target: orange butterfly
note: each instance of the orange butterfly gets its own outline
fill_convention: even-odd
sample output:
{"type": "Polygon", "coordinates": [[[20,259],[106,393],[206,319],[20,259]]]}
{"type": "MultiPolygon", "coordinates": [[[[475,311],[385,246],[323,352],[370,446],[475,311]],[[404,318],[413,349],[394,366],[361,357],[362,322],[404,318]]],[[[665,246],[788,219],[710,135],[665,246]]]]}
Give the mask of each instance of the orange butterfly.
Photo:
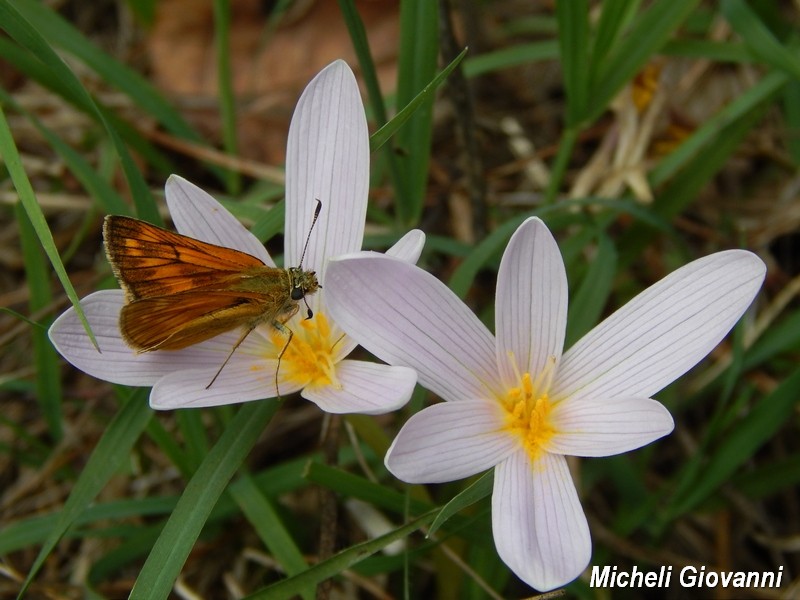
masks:
{"type": "MultiPolygon", "coordinates": [[[[232,329],[241,328],[245,330],[207,387],[212,385],[237,348],[258,325],[267,324],[290,336],[278,358],[278,367],[294,333],[284,325],[298,310],[300,301],[320,288],[315,272],[296,267],[285,269],[267,266],[260,259],[241,251],[200,241],[130,217],[110,215],[105,218],[103,232],[107,257],[128,301],[120,312],[120,331],[125,342],[137,351],[177,350],[202,342],[232,329]]],[[[316,222],[322,203],[317,206],[312,225],[316,222]]],[[[308,319],[314,315],[308,306],[308,319]]],[[[276,369],[276,389],[279,374],[276,369]]]]}

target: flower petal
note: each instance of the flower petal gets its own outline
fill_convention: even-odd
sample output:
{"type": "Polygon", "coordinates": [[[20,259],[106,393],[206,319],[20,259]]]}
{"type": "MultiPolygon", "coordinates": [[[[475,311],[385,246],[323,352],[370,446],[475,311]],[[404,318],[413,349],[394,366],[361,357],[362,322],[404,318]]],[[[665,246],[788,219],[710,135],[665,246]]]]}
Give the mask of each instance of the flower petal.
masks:
{"type": "Polygon", "coordinates": [[[504,415],[498,404],[484,400],[463,400],[458,402],[445,402],[430,406],[412,416],[401,429],[387,453],[385,463],[390,472],[401,480],[410,483],[440,483],[464,478],[493,467],[519,447],[519,440],[504,430],[504,415]]]}
{"type": "Polygon", "coordinates": [[[405,405],[410,398],[417,380],[417,374],[413,369],[345,359],[336,366],[336,373],[341,389],[332,385],[320,386],[310,385],[305,387],[301,393],[303,397],[315,403],[323,410],[329,413],[342,414],[346,413],[383,414],[397,409],[405,405]]]}
{"type": "Polygon", "coordinates": [[[751,252],[730,249],[697,260],[679,269],[644,291],[596,327],[564,354],[550,393],[553,399],[599,397],[649,397],[686,372],[710,352],[730,330],[755,297],[765,277],[765,267],[762,261],[751,252]]]}
{"type": "Polygon", "coordinates": [[[533,377],[542,372],[551,356],[560,359],[565,338],[568,293],[566,272],[557,243],[543,222],[537,218],[529,218],[514,232],[503,255],[498,274],[495,312],[497,344],[497,361],[507,387],[519,385],[509,355],[511,351],[519,373],[529,372],[533,377]]]}
{"type": "Polygon", "coordinates": [[[591,543],[588,525],[564,457],[545,453],[533,466],[525,451],[517,451],[495,468],[492,502],[492,516],[493,536],[499,556],[518,577],[537,590],[544,592],[566,584],[578,577],[588,564],[591,556],[591,543]]]}
{"type": "Polygon", "coordinates": [[[426,238],[424,233],[421,230],[415,229],[408,232],[390,248],[386,252],[386,256],[392,256],[413,264],[416,264],[422,252],[426,238]]]}
{"type": "MultiPolygon", "coordinates": [[[[225,366],[220,372],[221,361],[211,368],[178,370],[167,374],[154,385],[150,395],[150,404],[152,408],[160,410],[207,407],[246,402],[276,397],[278,395],[275,385],[276,360],[259,358],[237,350],[225,366]]],[[[289,383],[281,379],[279,385],[281,395],[287,395],[300,389],[301,385],[289,383]]]]}
{"type": "Polygon", "coordinates": [[[496,397],[501,391],[496,369],[494,339],[486,328],[456,295],[432,275],[399,259],[378,255],[354,254],[331,261],[325,283],[327,308],[338,325],[362,346],[389,364],[408,366],[417,370],[421,384],[446,400],[496,397]]]}
{"type": "Polygon", "coordinates": [[[357,83],[351,70],[344,61],[337,60],[323,70],[309,83],[298,102],[289,130],[286,165],[286,219],[285,236],[286,266],[299,266],[301,256],[312,221],[317,199],[322,202],[322,208],[302,265],[304,269],[316,271],[323,280],[326,258],[359,250],[362,242],[366,213],[369,178],[369,140],[366,118],[357,83]]]}
{"type": "Polygon", "coordinates": [[[49,336],[57,351],[75,367],[97,378],[122,385],[145,386],[152,385],[162,376],[177,369],[221,364],[220,355],[213,350],[221,342],[218,337],[204,344],[177,351],[167,351],[138,353],[125,343],[121,337],[118,323],[120,310],[125,303],[124,293],[120,290],[103,290],[89,295],[80,301],[99,346],[101,353],[95,349],[78,318],[76,311],[71,307],[58,317],[49,329],[49,336]]]}
{"type": "Polygon", "coordinates": [[[258,258],[270,267],[276,265],[261,242],[249,231],[226,209],[217,201],[202,189],[186,180],[174,174],[169,177],[165,186],[165,194],[171,217],[179,233],[210,243],[242,251],[258,258]]]}
{"type": "Polygon", "coordinates": [[[632,398],[594,399],[585,398],[577,400],[568,399],[557,404],[550,415],[552,424],[558,432],[547,444],[546,450],[559,454],[587,457],[610,456],[642,447],[670,433],[674,428],[674,422],[668,410],[660,403],[652,399],[632,398]]]}

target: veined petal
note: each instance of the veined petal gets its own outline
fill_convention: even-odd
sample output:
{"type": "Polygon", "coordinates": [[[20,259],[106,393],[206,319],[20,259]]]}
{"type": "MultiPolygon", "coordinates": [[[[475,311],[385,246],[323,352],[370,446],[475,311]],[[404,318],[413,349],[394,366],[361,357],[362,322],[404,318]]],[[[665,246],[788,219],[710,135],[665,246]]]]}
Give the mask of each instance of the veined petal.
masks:
{"type": "Polygon", "coordinates": [[[138,353],[122,340],[119,328],[119,313],[126,300],[122,290],[104,290],[93,293],[80,301],[99,346],[100,354],[94,347],[72,307],[60,315],[49,329],[49,336],[56,350],[75,367],[99,379],[123,385],[150,386],[166,374],[177,369],[219,364],[225,358],[213,350],[221,342],[210,340],[204,344],[177,351],[168,351],[138,353]]]}
{"type": "Polygon", "coordinates": [[[426,238],[424,233],[421,230],[415,229],[408,232],[390,248],[386,252],[386,256],[392,256],[413,264],[416,264],[422,252],[426,238]]]}
{"type": "Polygon", "coordinates": [[[495,311],[497,346],[497,361],[507,388],[517,384],[517,373],[529,372],[533,377],[542,372],[551,356],[560,359],[565,337],[568,294],[566,272],[557,243],[543,222],[535,217],[526,220],[512,236],[502,258],[498,274],[495,311]],[[519,371],[515,372],[509,353],[513,353],[513,359],[519,371]]]}
{"type": "Polygon", "coordinates": [[[262,243],[217,201],[202,189],[179,176],[173,174],[169,177],[165,186],[165,195],[170,214],[178,233],[210,243],[242,251],[258,258],[270,266],[276,266],[262,243]]]}
{"type": "Polygon", "coordinates": [[[401,429],[386,455],[385,463],[390,472],[400,479],[409,483],[438,483],[461,479],[493,467],[519,448],[519,441],[504,430],[504,416],[498,404],[484,400],[463,400],[458,402],[443,402],[426,408],[412,416],[401,429]]]}
{"type": "Polygon", "coordinates": [[[289,130],[286,165],[286,209],[285,246],[287,266],[298,266],[311,223],[317,199],[323,203],[302,267],[316,272],[323,279],[326,258],[359,250],[362,242],[366,213],[369,178],[369,140],[366,118],[357,83],[351,70],[344,61],[337,60],[320,72],[309,84],[299,99],[289,130]]]}
{"type": "Polygon", "coordinates": [[[597,457],[608,456],[633,450],[648,444],[670,433],[674,428],[674,422],[668,410],[660,403],[652,399],[634,398],[592,399],[585,398],[577,400],[568,399],[557,404],[550,413],[551,425],[559,432],[547,442],[546,450],[558,454],[586,457],[597,457]]]}
{"type": "Polygon", "coordinates": [[[696,260],[672,273],[637,296],[596,327],[564,354],[553,384],[550,396],[555,400],[568,397],[575,399],[594,397],[649,397],[690,369],[713,349],[733,326],[755,297],[765,277],[765,265],[756,255],[742,250],[729,250],[696,260]]]}
{"type": "Polygon", "coordinates": [[[395,410],[405,405],[410,398],[417,380],[417,374],[413,369],[345,359],[336,366],[336,376],[341,387],[330,385],[323,386],[309,385],[302,390],[301,395],[319,406],[325,412],[337,414],[349,413],[382,414],[395,410]]]}
{"type": "Polygon", "coordinates": [[[432,275],[399,259],[378,255],[355,254],[331,260],[325,283],[327,308],[338,325],[359,344],[389,364],[409,366],[418,372],[421,384],[446,400],[498,397],[501,389],[496,368],[494,339],[487,329],[456,295],[432,275]]]}
{"type": "Polygon", "coordinates": [[[578,577],[588,564],[591,556],[591,543],[588,525],[569,472],[565,457],[546,453],[532,466],[526,452],[522,450],[514,453],[495,468],[492,501],[492,517],[493,535],[499,556],[518,577],[537,590],[544,592],[566,584],[578,577]]]}
{"type": "MultiPolygon", "coordinates": [[[[199,369],[195,368],[173,371],[156,382],[150,394],[150,404],[152,408],[159,410],[208,407],[252,401],[276,397],[275,375],[277,360],[257,358],[246,353],[239,353],[238,349],[220,372],[222,361],[213,367],[199,369]],[[210,383],[219,371],[217,378],[210,383]]],[[[287,395],[299,390],[301,386],[281,379],[279,385],[281,395],[287,395]]]]}

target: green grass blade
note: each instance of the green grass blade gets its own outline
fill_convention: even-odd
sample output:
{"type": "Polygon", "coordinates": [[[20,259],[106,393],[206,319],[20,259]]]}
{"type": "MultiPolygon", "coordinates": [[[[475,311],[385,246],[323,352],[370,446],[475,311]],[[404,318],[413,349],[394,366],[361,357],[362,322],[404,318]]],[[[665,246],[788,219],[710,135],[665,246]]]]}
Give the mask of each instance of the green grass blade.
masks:
{"type": "Polygon", "coordinates": [[[451,517],[467,507],[492,494],[494,479],[494,470],[490,469],[487,473],[483,474],[478,480],[471,484],[452,499],[440,510],[432,524],[427,534],[428,537],[433,536],[440,527],[451,517]]]}
{"type": "Polygon", "coordinates": [[[600,318],[612,289],[614,279],[616,275],[618,258],[616,249],[610,238],[602,232],[598,239],[597,251],[594,259],[588,267],[585,276],[577,290],[571,295],[568,311],[565,347],[568,348],[594,327],[600,318]]]}
{"type": "Polygon", "coordinates": [[[723,0],[721,4],[722,13],[734,29],[742,38],[753,55],[772,67],[781,71],[797,80],[800,80],[800,59],[796,52],[791,51],[779,42],[751,8],[742,0],[723,0]]]}
{"type": "MultiPolygon", "coordinates": [[[[231,68],[230,41],[231,19],[230,0],[214,0],[213,5],[214,11],[215,45],[221,118],[224,150],[233,157],[237,154],[236,110],[236,102],[233,87],[231,68]]],[[[236,171],[228,170],[225,174],[226,191],[230,194],[238,194],[241,190],[241,178],[236,171]]]]}
{"type": "Polygon", "coordinates": [[[800,81],[790,81],[786,87],[783,100],[783,108],[787,126],[786,139],[787,148],[796,166],[800,164],[800,81]]]}
{"type": "Polygon", "coordinates": [[[696,7],[700,0],[656,0],[635,20],[627,34],[609,53],[606,61],[598,69],[595,86],[590,91],[591,103],[588,110],[587,121],[592,121],[598,117],[622,88],[641,70],[648,60],[663,47],[668,38],[696,7]]]}
{"type": "Polygon", "coordinates": [[[127,214],[129,210],[128,206],[114,188],[102,177],[98,175],[87,160],[42,123],[36,116],[20,107],[4,90],[0,89],[0,102],[11,107],[17,112],[26,116],[64,162],[72,174],[83,186],[90,196],[104,208],[106,212],[116,214],[127,214]]]}
{"type": "Polygon", "coordinates": [[[640,0],[606,0],[600,6],[602,7],[593,42],[590,55],[591,66],[588,73],[595,73],[598,65],[602,63],[610,51],[618,41],[620,34],[636,13],[641,3],[640,0]]]}
{"type": "Polygon", "coordinates": [[[383,126],[388,120],[386,109],[369,45],[365,27],[353,0],[339,0],[338,2],[359,62],[362,77],[367,89],[371,108],[379,126],[383,126]]]}
{"type": "MultiPolygon", "coordinates": [[[[40,406],[49,430],[54,440],[59,441],[63,436],[62,419],[62,392],[60,382],[58,356],[48,338],[46,327],[39,325],[31,329],[33,344],[36,384],[36,398],[40,406]]],[[[17,203],[15,207],[15,215],[19,226],[22,254],[25,267],[25,277],[29,293],[29,312],[34,315],[52,305],[53,300],[50,285],[50,271],[42,253],[42,247],[26,213],[21,204],[17,203]]]]}
{"type": "Polygon", "coordinates": [[[761,400],[737,425],[720,437],[721,441],[687,493],[682,497],[674,498],[667,510],[668,518],[674,518],[692,509],[714,492],[724,482],[767,441],[786,423],[796,409],[800,396],[800,369],[787,378],[772,392],[761,400]]]}
{"type": "MultiPolygon", "coordinates": [[[[434,77],[437,68],[438,46],[438,3],[427,0],[402,0],[400,7],[400,38],[415,41],[401,45],[398,63],[397,106],[405,106],[412,102],[434,77]]],[[[414,227],[421,216],[427,183],[432,134],[433,94],[422,99],[410,120],[396,135],[395,144],[400,151],[397,161],[401,176],[397,182],[401,187],[395,190],[398,221],[404,226],[414,227]]]]}
{"type": "Polygon", "coordinates": [[[215,504],[278,407],[278,403],[274,401],[257,401],[243,405],[220,438],[192,477],[139,574],[130,595],[130,600],[154,600],[168,597],[176,579],[215,504]]]}
{"type": "Polygon", "coordinates": [[[124,93],[147,114],[153,117],[169,131],[179,137],[199,143],[203,142],[201,136],[184,120],[179,111],[154,88],[152,84],[138,73],[110,56],[93,44],[75,27],[45,4],[32,0],[20,0],[14,3],[16,8],[22,16],[38,30],[41,35],[65,51],[81,60],[107,82],[124,93]]]}
{"type": "MultiPolygon", "coordinates": [[[[300,551],[279,516],[272,503],[261,491],[249,475],[242,475],[230,488],[230,493],[267,548],[275,557],[290,577],[305,571],[308,567],[300,551]]],[[[305,600],[313,600],[315,596],[315,588],[311,586],[299,592],[305,600]]]]}
{"type": "Polygon", "coordinates": [[[571,0],[566,2],[556,2],[556,14],[558,21],[558,36],[565,91],[567,103],[567,127],[573,127],[583,121],[588,103],[589,79],[589,11],[588,0],[571,0]]]}
{"type": "MultiPolygon", "coordinates": [[[[379,83],[377,73],[370,49],[364,25],[353,0],[339,0],[339,6],[348,29],[361,69],[361,74],[366,86],[370,105],[379,128],[384,126],[388,121],[387,111],[379,83]]],[[[402,190],[403,184],[397,157],[392,147],[386,146],[384,150],[384,155],[393,187],[397,191],[402,190]]]]}
{"type": "Polygon", "coordinates": [[[414,113],[423,103],[431,101],[435,92],[438,87],[457,66],[466,54],[467,50],[465,49],[444,69],[429,82],[415,98],[405,105],[403,109],[398,112],[395,117],[373,134],[370,138],[370,148],[373,153],[381,147],[411,118],[414,113]]]}
{"type": "Polygon", "coordinates": [[[25,172],[4,113],[0,107],[0,154],[3,158],[28,219],[38,238],[40,243],[64,289],[73,304],[82,323],[93,343],[97,346],[96,340],[93,335],[85,316],[80,306],[79,299],[69,279],[60,257],[51,232],[25,172]]]}
{"type": "Polygon", "coordinates": [[[19,596],[21,598],[61,538],[128,458],[131,449],[143,431],[152,414],[143,389],[132,392],[123,407],[111,421],[94,449],[59,515],[56,523],[36,558],[22,586],[19,596]]]}
{"type": "Polygon", "coordinates": [[[59,56],[55,53],[42,35],[23,17],[17,8],[38,4],[30,1],[13,4],[6,0],[0,0],[0,24],[10,36],[36,56],[43,64],[75,97],[81,97],[87,106],[93,107],[95,113],[104,126],[114,146],[124,172],[140,217],[158,224],[162,222],[153,198],[129,152],[116,131],[109,122],[104,112],[99,109],[76,77],[59,56]]]}
{"type": "Polygon", "coordinates": [[[191,410],[179,410],[176,416],[177,422],[185,443],[186,449],[186,456],[190,464],[193,473],[200,464],[209,451],[208,441],[205,427],[203,423],[203,411],[191,410]]]}
{"type": "Polygon", "coordinates": [[[163,172],[168,173],[174,172],[173,163],[140,134],[135,128],[98,102],[93,104],[88,94],[75,92],[75,87],[68,85],[59,78],[54,76],[51,70],[41,62],[30,52],[5,36],[0,36],[0,56],[15,67],[19,71],[82,111],[102,127],[97,110],[101,111],[110,125],[118,132],[132,150],[141,156],[142,160],[163,172]]]}
{"type": "Polygon", "coordinates": [[[396,541],[402,539],[431,521],[439,509],[426,513],[389,533],[371,540],[352,546],[330,558],[310,568],[301,574],[284,580],[248,597],[244,600],[282,600],[300,594],[302,590],[319,583],[342,572],[396,541]]]}
{"type": "Polygon", "coordinates": [[[546,40],[524,44],[520,44],[470,57],[464,60],[464,75],[469,78],[475,77],[496,71],[526,64],[559,58],[559,45],[557,40],[546,40]]]}

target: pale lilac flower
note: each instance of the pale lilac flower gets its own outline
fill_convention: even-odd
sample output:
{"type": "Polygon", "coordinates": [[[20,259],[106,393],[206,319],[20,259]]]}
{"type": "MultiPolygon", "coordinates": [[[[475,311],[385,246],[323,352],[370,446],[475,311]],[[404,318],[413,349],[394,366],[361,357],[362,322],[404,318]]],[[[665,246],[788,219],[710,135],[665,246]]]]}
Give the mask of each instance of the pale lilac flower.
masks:
{"type": "MultiPolygon", "coordinates": [[[[286,191],[285,266],[298,266],[318,198],[323,206],[302,265],[304,270],[315,271],[323,288],[306,299],[315,316],[307,321],[305,304],[286,325],[295,334],[280,363],[279,389],[282,396],[295,391],[331,413],[382,413],[401,407],[409,398],[417,378],[412,369],[344,359],[357,346],[330,318],[326,305],[326,274],[329,257],[360,250],[364,228],[369,179],[369,140],[364,110],[354,76],[345,62],[336,61],[318,74],[302,94],[291,123],[287,148],[286,191]]],[[[267,324],[256,329],[242,342],[211,387],[207,387],[242,332],[235,330],[182,350],[137,353],[122,340],[118,326],[119,314],[126,298],[120,289],[93,293],[81,301],[102,352],[96,352],[72,308],[63,313],[50,328],[50,337],[57,350],[74,366],[100,379],[126,385],[153,386],[149,404],[158,409],[212,406],[276,396],[277,357],[288,338],[267,324]]],[[[252,254],[271,267],[274,263],[262,244],[214,199],[193,184],[172,175],[166,185],[166,200],[178,233],[252,254]]],[[[418,259],[425,237],[420,231],[409,232],[388,253],[413,263],[418,259]]]]}
{"type": "Polygon", "coordinates": [[[408,483],[436,483],[464,478],[495,467],[492,506],[493,535],[499,556],[520,578],[542,592],[566,584],[582,572],[591,558],[591,544],[588,526],[565,456],[609,456],[638,448],[670,433],[674,422],[666,409],[650,397],[688,370],[715,347],[751,303],[764,278],[765,266],[754,254],[739,250],[724,251],[692,262],[650,287],[599,325],[562,356],[567,312],[567,279],[558,247],[546,226],[536,217],[523,222],[511,239],[499,267],[496,297],[496,336],[440,281],[415,266],[391,258],[362,256],[340,257],[330,264],[326,284],[330,312],[347,334],[384,361],[417,369],[420,383],[446,401],[429,407],[412,416],[399,432],[386,457],[387,468],[408,483]]]}

